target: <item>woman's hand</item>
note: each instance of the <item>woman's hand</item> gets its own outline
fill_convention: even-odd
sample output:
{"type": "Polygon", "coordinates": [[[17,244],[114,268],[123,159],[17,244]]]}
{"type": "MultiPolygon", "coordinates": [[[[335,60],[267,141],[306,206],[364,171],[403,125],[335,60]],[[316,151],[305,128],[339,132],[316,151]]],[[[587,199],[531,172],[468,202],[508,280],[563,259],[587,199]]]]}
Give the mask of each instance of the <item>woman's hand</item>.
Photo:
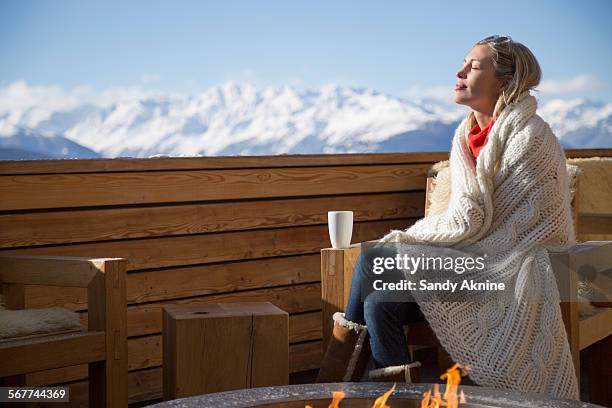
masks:
{"type": "Polygon", "coordinates": [[[392,230],[392,231],[379,240],[375,247],[379,247],[387,243],[405,243],[416,242],[406,231],[400,230],[392,230]]]}

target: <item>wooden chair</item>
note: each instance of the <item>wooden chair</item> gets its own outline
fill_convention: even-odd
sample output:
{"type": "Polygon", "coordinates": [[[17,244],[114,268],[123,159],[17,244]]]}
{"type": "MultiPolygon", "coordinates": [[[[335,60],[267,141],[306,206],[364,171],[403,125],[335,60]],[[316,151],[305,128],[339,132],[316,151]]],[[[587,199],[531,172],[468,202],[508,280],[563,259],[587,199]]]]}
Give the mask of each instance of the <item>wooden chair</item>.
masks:
{"type": "Polygon", "coordinates": [[[73,287],[84,287],[88,289],[88,331],[35,335],[0,341],[0,378],[4,378],[4,383],[14,386],[25,386],[25,374],[33,372],[81,364],[89,364],[89,407],[127,407],[127,347],[126,334],[127,330],[126,311],[126,260],[117,258],[94,259],[67,257],[30,257],[12,256],[0,258],[0,280],[8,309],[21,309],[25,307],[24,285],[35,285],[73,287]]]}
{"type": "MultiPolygon", "coordinates": [[[[599,383],[612,377],[610,366],[595,362],[597,358],[609,361],[612,354],[612,304],[599,304],[602,308],[596,315],[583,319],[579,318],[577,302],[562,302],[561,307],[564,322],[578,378],[580,382],[580,351],[594,345],[588,357],[594,361],[589,364],[589,380],[592,402],[607,401],[608,396],[600,398],[599,393],[606,393],[608,388],[599,383]]],[[[343,249],[326,248],[321,250],[322,321],[323,325],[323,347],[327,346],[333,327],[331,323],[333,313],[345,310],[348,299],[354,266],[361,251],[361,244],[353,244],[349,248],[343,249]]],[[[590,270],[602,279],[611,279],[607,275],[612,267],[612,241],[594,241],[580,244],[566,252],[550,254],[553,267],[569,267],[571,271],[576,272],[584,265],[595,265],[595,270],[590,270]]],[[[439,342],[426,321],[409,325],[409,347],[420,346],[440,348],[439,342]]],[[[436,185],[436,178],[441,167],[435,165],[428,174],[426,188],[425,215],[431,206],[430,198],[436,185]]],[[[565,279],[560,287],[560,291],[570,294],[571,299],[577,299],[577,273],[571,273],[571,279],[565,279]]],[[[578,216],[577,200],[573,199],[572,204],[574,224],[576,228],[578,216]]],[[[577,181],[574,189],[578,188],[577,181]]]]}
{"type": "Polygon", "coordinates": [[[550,252],[551,264],[556,273],[559,290],[563,298],[571,301],[561,303],[561,311],[579,383],[581,370],[580,371],[581,351],[588,364],[586,368],[588,379],[589,401],[606,406],[612,406],[612,392],[609,386],[609,380],[612,376],[612,366],[610,362],[612,358],[612,302],[592,302],[595,307],[595,313],[587,316],[580,316],[578,298],[578,279],[586,280],[605,290],[609,296],[612,291],[612,241],[588,241],[577,245],[568,251],[564,252],[550,252]]]}

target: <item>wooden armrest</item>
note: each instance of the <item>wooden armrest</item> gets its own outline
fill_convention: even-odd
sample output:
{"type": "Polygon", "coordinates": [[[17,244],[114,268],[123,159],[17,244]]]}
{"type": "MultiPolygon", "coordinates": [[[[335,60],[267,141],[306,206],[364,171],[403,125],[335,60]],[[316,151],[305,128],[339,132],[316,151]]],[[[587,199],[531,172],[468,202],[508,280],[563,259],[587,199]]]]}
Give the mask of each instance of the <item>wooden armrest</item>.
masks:
{"type": "Polygon", "coordinates": [[[587,250],[612,250],[612,241],[600,240],[596,241],[588,241],[577,244],[572,250],[579,252],[587,250]]]}
{"type": "Polygon", "coordinates": [[[579,320],[579,349],[582,350],[601,340],[606,338],[612,334],[612,308],[605,307],[599,309],[595,314],[579,320]]]}
{"type": "Polygon", "coordinates": [[[30,256],[0,256],[0,281],[4,284],[20,284],[54,286],[73,287],[88,287],[90,283],[98,273],[105,272],[105,262],[124,261],[120,258],[92,258],[70,257],[30,256]]]}
{"type": "Polygon", "coordinates": [[[0,367],[0,377],[11,376],[49,369],[105,360],[105,333],[97,331],[89,332],[65,333],[8,341],[0,343],[0,358],[3,363],[0,367]]]}
{"type": "Polygon", "coordinates": [[[594,301],[593,304],[605,307],[611,307],[612,297],[612,241],[589,241],[584,243],[578,244],[575,248],[576,267],[579,274],[588,273],[587,277],[590,283],[594,285],[608,297],[600,301],[594,301]],[[584,269],[584,271],[580,269],[581,265],[584,269]]]}
{"type": "MultiPolygon", "coordinates": [[[[551,261],[557,280],[560,292],[564,297],[573,301],[578,301],[573,292],[577,289],[578,278],[580,277],[596,287],[603,293],[612,296],[612,241],[588,241],[577,245],[565,252],[549,252],[551,261]]],[[[600,299],[604,303],[611,299],[600,299]]]]}
{"type": "Polygon", "coordinates": [[[576,254],[588,252],[593,253],[594,250],[596,254],[612,251],[612,241],[598,240],[600,241],[590,241],[582,242],[577,244],[573,247],[566,251],[550,251],[551,254],[576,254]]]}

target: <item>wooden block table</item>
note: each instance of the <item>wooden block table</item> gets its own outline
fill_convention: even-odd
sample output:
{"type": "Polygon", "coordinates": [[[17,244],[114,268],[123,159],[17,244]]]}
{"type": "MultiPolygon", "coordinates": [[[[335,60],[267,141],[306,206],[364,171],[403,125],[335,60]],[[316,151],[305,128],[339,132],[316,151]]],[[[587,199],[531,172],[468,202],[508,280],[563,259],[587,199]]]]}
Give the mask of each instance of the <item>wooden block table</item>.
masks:
{"type": "Polygon", "coordinates": [[[172,305],[163,307],[163,379],[164,399],[168,400],[207,393],[247,388],[288,384],[288,313],[267,302],[245,302],[196,305],[172,305]]]}

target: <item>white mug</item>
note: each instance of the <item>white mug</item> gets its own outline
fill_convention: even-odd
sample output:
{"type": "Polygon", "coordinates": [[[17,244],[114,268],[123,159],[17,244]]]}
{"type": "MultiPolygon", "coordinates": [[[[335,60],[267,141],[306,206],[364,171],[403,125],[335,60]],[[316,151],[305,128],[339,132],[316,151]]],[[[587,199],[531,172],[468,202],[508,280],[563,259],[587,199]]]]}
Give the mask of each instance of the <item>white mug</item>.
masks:
{"type": "Polygon", "coordinates": [[[352,235],[353,223],[353,211],[328,211],[328,227],[331,244],[333,248],[348,248],[350,245],[352,235]]]}

